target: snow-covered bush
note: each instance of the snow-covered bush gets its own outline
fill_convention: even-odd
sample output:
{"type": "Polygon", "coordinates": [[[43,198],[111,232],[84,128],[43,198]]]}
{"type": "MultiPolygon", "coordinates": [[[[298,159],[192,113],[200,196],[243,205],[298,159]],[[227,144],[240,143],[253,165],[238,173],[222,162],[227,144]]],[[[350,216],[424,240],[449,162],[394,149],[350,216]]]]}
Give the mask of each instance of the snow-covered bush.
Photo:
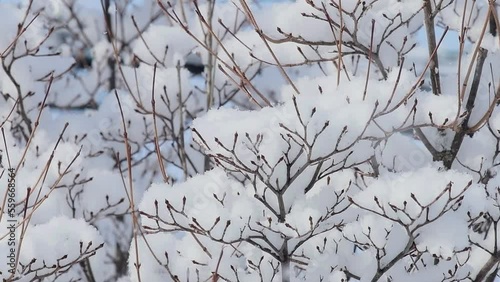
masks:
{"type": "Polygon", "coordinates": [[[496,1],[438,0],[317,0],[273,2],[248,1],[78,0],[15,0],[0,2],[3,40],[0,44],[0,125],[2,132],[0,147],[0,276],[7,281],[471,281],[493,282],[499,271],[500,179],[498,175],[500,132],[500,96],[498,14],[496,1]]]}

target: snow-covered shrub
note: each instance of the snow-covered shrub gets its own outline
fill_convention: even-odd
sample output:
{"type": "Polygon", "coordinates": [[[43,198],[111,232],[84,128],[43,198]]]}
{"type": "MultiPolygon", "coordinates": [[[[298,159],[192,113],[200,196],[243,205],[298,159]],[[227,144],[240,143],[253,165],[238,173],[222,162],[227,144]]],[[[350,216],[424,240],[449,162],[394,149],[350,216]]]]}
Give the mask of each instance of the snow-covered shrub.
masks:
{"type": "MultiPolygon", "coordinates": [[[[236,3],[248,20],[250,29],[234,35],[237,42],[228,43],[228,49],[238,44],[245,52],[222,51],[229,56],[221,56],[220,67],[234,82],[241,81],[241,90],[262,109],[252,110],[217,108],[194,120],[192,127],[194,139],[214,163],[214,169],[179,184],[155,184],[146,193],[139,207],[144,235],[142,245],[151,244],[150,251],[131,258],[131,265],[155,258],[156,266],[145,274],[148,280],[159,280],[165,277],[178,281],[493,281],[498,264],[498,187],[493,184],[497,176],[498,134],[495,124],[498,95],[498,71],[491,60],[497,59],[496,9],[494,4],[462,1],[380,1],[302,1],[273,4],[263,10],[244,1],[236,3]],[[259,94],[260,84],[245,81],[245,76],[238,74],[238,62],[262,62],[279,70],[286,83],[278,91],[279,103],[265,103],[259,94]],[[436,37],[439,25],[446,27],[444,38],[460,35],[459,58],[441,69],[439,63],[441,37],[436,37]],[[450,12],[461,21],[462,25],[451,24],[450,12]]],[[[177,10],[163,6],[169,16],[180,21],[177,10]]],[[[206,19],[203,9],[196,7],[202,24],[206,19]]],[[[132,281],[140,280],[140,273],[132,272],[132,281]]]]}
{"type": "Polygon", "coordinates": [[[500,128],[498,106],[500,96],[498,14],[496,1],[438,0],[393,0],[221,1],[83,0],[12,0],[0,2],[1,27],[0,58],[0,140],[0,276],[7,281],[495,281],[499,268],[500,181],[498,176],[500,128]],[[192,73],[192,57],[203,73],[192,73]]]}

